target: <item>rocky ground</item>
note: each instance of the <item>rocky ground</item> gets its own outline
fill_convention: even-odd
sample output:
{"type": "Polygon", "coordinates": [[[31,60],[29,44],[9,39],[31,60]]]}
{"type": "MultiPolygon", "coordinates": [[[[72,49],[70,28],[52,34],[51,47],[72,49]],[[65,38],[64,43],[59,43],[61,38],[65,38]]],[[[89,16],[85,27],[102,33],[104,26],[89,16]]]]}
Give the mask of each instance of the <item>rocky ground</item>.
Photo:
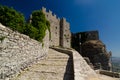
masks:
{"type": "Polygon", "coordinates": [[[84,42],[82,45],[82,55],[83,57],[87,57],[91,60],[90,61],[93,65],[95,69],[99,69],[102,68],[104,70],[111,70],[111,65],[110,58],[112,53],[111,52],[107,52],[106,46],[105,45],[102,41],[98,40],[91,40],[84,42]]]}

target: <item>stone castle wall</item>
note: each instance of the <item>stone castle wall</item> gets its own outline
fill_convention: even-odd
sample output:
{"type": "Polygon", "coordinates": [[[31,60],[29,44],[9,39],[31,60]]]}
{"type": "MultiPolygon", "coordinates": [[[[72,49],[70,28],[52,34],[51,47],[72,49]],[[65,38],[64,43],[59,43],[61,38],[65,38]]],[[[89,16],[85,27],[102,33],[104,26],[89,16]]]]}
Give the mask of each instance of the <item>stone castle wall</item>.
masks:
{"type": "Polygon", "coordinates": [[[56,17],[55,13],[54,16],[51,10],[50,12],[50,9],[47,13],[46,8],[42,7],[42,10],[46,17],[46,18],[50,23],[51,38],[50,42],[50,46],[58,46],[70,48],[71,47],[70,43],[71,45],[71,37],[70,26],[68,22],[67,22],[65,18],[60,19],[56,17]]]}
{"type": "Polygon", "coordinates": [[[87,32],[83,32],[73,33],[72,36],[72,44],[71,44],[73,48],[77,50],[77,51],[81,53],[81,47],[82,43],[83,43],[90,40],[99,40],[99,35],[98,31],[85,31],[87,32]]]}
{"type": "Polygon", "coordinates": [[[16,74],[25,68],[29,66],[35,62],[36,61],[42,58],[46,55],[47,55],[49,46],[49,33],[47,29],[46,35],[43,41],[44,41],[44,46],[39,42],[30,38],[27,36],[11,30],[0,24],[0,78],[8,77],[12,75],[12,74],[16,74]]]}
{"type": "Polygon", "coordinates": [[[61,34],[60,38],[61,42],[60,40],[60,45],[65,47],[70,48],[71,46],[71,38],[70,25],[66,20],[66,18],[65,20],[64,18],[60,20],[60,27],[61,25],[60,34],[61,34]]]}
{"type": "Polygon", "coordinates": [[[94,68],[94,69],[98,69],[111,70],[111,64],[110,60],[111,54],[107,52],[105,45],[100,39],[99,41],[99,36],[98,31],[89,31],[85,32],[81,32],[73,34],[72,35],[72,47],[80,53],[83,57],[87,57],[89,58],[91,63],[93,64],[94,68]]]}
{"type": "Polygon", "coordinates": [[[60,43],[60,38],[59,40],[60,34],[60,27],[59,22],[60,24],[60,19],[57,18],[55,14],[54,16],[52,13],[53,12],[49,10],[47,13],[46,8],[42,8],[43,13],[45,14],[46,18],[50,23],[51,39],[50,40],[50,46],[59,46],[60,45],[59,41],[60,43]]]}
{"type": "Polygon", "coordinates": [[[93,40],[99,40],[99,35],[98,31],[89,31],[81,33],[81,35],[84,34],[86,38],[86,41],[93,40]]]}

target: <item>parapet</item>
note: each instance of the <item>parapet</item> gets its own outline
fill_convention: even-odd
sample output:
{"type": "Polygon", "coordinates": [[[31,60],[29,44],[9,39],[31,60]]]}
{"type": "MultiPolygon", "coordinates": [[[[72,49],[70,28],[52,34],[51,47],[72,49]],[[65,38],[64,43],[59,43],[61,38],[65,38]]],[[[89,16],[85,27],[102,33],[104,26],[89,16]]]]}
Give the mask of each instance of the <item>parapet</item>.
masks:
{"type": "Polygon", "coordinates": [[[56,18],[56,14],[52,15],[56,18]]]}
{"type": "Polygon", "coordinates": [[[52,14],[52,11],[50,9],[48,13],[52,14]]]}
{"type": "Polygon", "coordinates": [[[59,16],[57,19],[60,21],[60,20],[59,16]]]}
{"type": "Polygon", "coordinates": [[[46,12],[46,8],[44,7],[42,7],[42,11],[45,12],[46,12]]]}
{"type": "MultiPolygon", "coordinates": [[[[55,20],[56,18],[59,22],[61,19],[56,16],[56,14],[55,14],[50,10],[46,11],[48,10],[44,7],[42,7],[42,11],[45,13],[48,13],[45,15],[54,17],[55,20]]],[[[65,17],[64,19],[66,20],[65,17]]]]}
{"type": "Polygon", "coordinates": [[[66,21],[66,18],[63,17],[61,20],[66,21]]]}

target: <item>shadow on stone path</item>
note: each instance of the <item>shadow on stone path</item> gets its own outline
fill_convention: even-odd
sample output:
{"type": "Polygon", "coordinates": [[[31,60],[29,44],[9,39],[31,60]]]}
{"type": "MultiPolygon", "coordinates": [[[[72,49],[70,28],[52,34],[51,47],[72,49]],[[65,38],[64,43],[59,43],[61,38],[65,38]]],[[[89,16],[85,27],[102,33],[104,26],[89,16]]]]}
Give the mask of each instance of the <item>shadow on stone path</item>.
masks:
{"type": "Polygon", "coordinates": [[[67,63],[66,68],[65,74],[64,75],[64,79],[62,80],[74,80],[74,76],[73,65],[73,60],[72,56],[68,55],[70,56],[67,63]]]}

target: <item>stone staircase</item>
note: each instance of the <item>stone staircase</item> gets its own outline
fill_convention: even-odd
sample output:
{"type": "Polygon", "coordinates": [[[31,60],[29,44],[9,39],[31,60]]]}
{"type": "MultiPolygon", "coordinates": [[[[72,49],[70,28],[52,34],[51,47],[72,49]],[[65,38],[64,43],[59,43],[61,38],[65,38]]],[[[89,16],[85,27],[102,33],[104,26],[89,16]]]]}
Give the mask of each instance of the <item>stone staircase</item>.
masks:
{"type": "Polygon", "coordinates": [[[37,64],[33,65],[25,70],[26,71],[22,71],[18,76],[17,74],[17,77],[12,80],[74,80],[74,77],[73,64],[72,56],[71,56],[67,54],[63,53],[50,49],[49,50],[47,57],[44,59],[39,61],[37,64]]]}

